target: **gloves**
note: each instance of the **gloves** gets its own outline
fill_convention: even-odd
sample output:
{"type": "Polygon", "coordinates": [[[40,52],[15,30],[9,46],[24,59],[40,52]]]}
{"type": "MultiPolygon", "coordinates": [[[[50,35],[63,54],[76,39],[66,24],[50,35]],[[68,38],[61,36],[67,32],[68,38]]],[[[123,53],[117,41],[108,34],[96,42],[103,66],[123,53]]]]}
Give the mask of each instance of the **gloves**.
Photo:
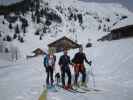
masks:
{"type": "Polygon", "coordinates": [[[92,61],[89,61],[88,65],[89,63],[90,67],[92,65],[92,61]]]}

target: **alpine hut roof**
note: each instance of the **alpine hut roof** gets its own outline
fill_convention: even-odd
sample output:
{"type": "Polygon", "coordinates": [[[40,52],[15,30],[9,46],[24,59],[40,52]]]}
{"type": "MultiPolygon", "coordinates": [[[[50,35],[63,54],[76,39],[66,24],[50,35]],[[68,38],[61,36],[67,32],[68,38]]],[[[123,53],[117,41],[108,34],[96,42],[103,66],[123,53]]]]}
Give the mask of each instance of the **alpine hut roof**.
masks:
{"type": "Polygon", "coordinates": [[[49,48],[55,48],[57,53],[58,52],[59,52],[63,50],[63,48],[72,49],[79,48],[81,45],[68,38],[65,36],[49,44],[48,45],[49,48]]]}
{"type": "Polygon", "coordinates": [[[129,25],[127,26],[118,28],[111,30],[111,32],[107,35],[103,37],[100,39],[98,39],[102,41],[107,40],[116,40],[120,39],[125,38],[133,37],[133,25],[129,25]]]}
{"type": "Polygon", "coordinates": [[[32,52],[36,55],[41,55],[45,53],[42,49],[38,48],[36,49],[32,52]]]}

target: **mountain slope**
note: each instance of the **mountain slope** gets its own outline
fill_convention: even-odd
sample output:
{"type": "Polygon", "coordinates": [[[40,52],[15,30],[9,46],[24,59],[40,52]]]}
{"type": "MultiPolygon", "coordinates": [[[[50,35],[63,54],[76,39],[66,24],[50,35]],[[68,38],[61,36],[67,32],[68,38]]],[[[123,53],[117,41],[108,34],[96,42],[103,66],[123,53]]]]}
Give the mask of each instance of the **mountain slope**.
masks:
{"type": "Polygon", "coordinates": [[[30,0],[29,7],[26,11],[20,10],[23,8],[20,8],[18,12],[16,11],[12,11],[11,13],[4,15],[0,15],[0,36],[1,40],[7,42],[5,43],[10,45],[12,42],[14,45],[18,45],[21,50],[28,53],[28,52],[33,50],[33,49],[38,47],[45,48],[48,43],[64,35],[65,35],[81,44],[86,45],[89,41],[93,42],[100,38],[101,37],[109,33],[113,26],[118,25],[118,24],[127,19],[132,17],[133,15],[133,14],[121,5],[119,4],[115,4],[111,3],[111,4],[106,3],[100,4],[102,3],[86,3],[81,1],[75,0],[36,0],[30,0]],[[31,44],[34,43],[34,45],[31,44]]]}

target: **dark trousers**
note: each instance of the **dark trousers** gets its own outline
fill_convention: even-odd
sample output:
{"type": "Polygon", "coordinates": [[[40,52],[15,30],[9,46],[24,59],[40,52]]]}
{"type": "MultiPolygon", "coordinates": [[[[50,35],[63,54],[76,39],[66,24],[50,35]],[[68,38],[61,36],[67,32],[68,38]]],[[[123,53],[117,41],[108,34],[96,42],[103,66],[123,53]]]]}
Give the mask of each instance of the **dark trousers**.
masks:
{"type": "Polygon", "coordinates": [[[85,83],[86,81],[86,70],[83,64],[77,64],[73,67],[75,67],[75,82],[73,83],[77,84],[78,79],[79,75],[80,72],[82,75],[82,83],[85,83]]]}
{"type": "Polygon", "coordinates": [[[46,82],[47,86],[48,85],[51,83],[52,86],[54,81],[53,78],[53,67],[49,66],[46,68],[47,75],[46,82]],[[49,83],[49,79],[50,77],[50,81],[49,83]]]}
{"type": "Polygon", "coordinates": [[[71,75],[70,68],[67,66],[62,66],[61,70],[62,82],[62,86],[65,86],[65,75],[66,73],[68,77],[68,81],[67,85],[71,85],[71,75]]]}

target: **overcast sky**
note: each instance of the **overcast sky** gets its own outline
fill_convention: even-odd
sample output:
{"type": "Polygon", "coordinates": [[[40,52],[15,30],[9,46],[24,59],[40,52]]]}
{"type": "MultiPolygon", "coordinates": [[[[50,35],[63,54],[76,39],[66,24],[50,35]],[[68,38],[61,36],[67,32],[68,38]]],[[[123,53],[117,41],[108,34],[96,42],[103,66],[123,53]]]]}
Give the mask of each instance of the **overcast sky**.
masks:
{"type": "MultiPolygon", "coordinates": [[[[122,4],[127,7],[127,8],[133,12],[133,0],[81,0],[83,1],[96,2],[117,2],[122,4]]],[[[0,0],[0,4],[7,4],[12,3],[18,1],[22,1],[20,0],[0,0]]]]}

